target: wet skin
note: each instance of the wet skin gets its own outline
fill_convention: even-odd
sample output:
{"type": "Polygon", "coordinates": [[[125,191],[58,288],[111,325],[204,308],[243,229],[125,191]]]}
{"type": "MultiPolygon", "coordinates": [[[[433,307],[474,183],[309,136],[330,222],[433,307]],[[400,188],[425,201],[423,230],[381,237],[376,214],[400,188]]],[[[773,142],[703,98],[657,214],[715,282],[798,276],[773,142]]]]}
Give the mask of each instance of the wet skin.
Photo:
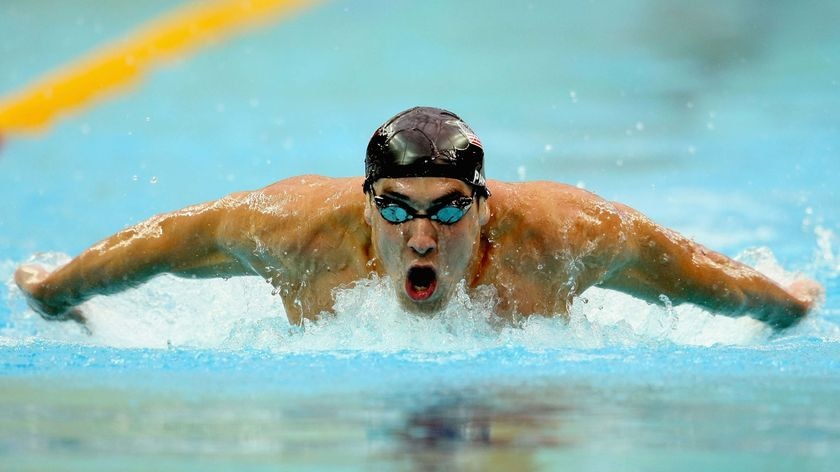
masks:
{"type": "MultiPolygon", "coordinates": [[[[84,320],[78,305],[94,296],[119,292],[165,272],[188,277],[225,277],[257,274],[273,285],[282,299],[291,323],[332,310],[335,290],[375,274],[392,279],[396,298],[408,312],[433,314],[447,304],[461,280],[470,291],[481,285],[493,285],[498,295],[498,315],[564,314],[574,297],[592,285],[619,290],[657,304],[664,293],[673,304],[693,303],[719,313],[734,316],[749,315],[781,329],[800,320],[822,296],[822,286],[805,278],[783,288],[758,272],[656,224],[634,210],[571,186],[551,182],[509,183],[489,180],[490,199],[477,198],[462,219],[450,226],[422,217],[396,225],[383,220],[370,196],[361,192],[361,178],[337,179],[305,175],[281,181],[260,190],[233,194],[221,199],[155,217],[103,240],[51,274],[34,264],[19,267],[14,278],[33,308],[47,318],[84,320]]],[[[406,178],[377,180],[373,190],[422,214],[451,197],[472,195],[470,187],[461,181],[443,178],[406,178]]]]}
{"type": "MultiPolygon", "coordinates": [[[[418,218],[397,224],[390,223],[381,217],[371,198],[366,198],[364,217],[371,230],[373,251],[384,273],[391,275],[398,299],[403,307],[412,312],[433,313],[440,310],[449,301],[461,279],[473,280],[479,267],[474,267],[484,251],[480,230],[489,217],[486,199],[477,199],[460,220],[453,224],[445,224],[425,218],[418,218]],[[425,274],[431,274],[432,281],[423,280],[419,288],[411,276],[425,269],[425,274]]],[[[418,211],[425,211],[441,203],[450,202],[460,197],[470,197],[473,189],[459,180],[439,178],[409,178],[404,179],[381,179],[374,184],[374,192],[418,211]]]]}

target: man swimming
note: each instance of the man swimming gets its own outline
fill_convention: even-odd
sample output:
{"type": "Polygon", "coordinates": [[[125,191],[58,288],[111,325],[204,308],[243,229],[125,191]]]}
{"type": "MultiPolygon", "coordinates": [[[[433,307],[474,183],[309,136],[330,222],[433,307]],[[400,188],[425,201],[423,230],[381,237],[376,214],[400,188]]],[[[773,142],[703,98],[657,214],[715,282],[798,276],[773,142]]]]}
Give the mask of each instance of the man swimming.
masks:
{"type": "Polygon", "coordinates": [[[419,106],[396,115],[375,131],[366,151],[365,179],[305,176],[286,179],[256,191],[232,194],[219,200],[157,216],[105,239],[52,273],[36,265],[19,266],[14,277],[33,309],[47,319],[84,319],[78,305],[96,295],[117,293],[163,273],[199,278],[258,274],[272,284],[281,297],[291,324],[333,309],[335,290],[375,274],[391,279],[398,302],[409,312],[433,314],[447,305],[462,280],[469,292],[487,284],[495,288],[498,297],[497,314],[507,317],[535,314],[565,314],[574,297],[593,285],[622,291],[656,304],[664,294],[673,304],[692,303],[718,313],[734,316],[749,315],[779,329],[794,324],[808,313],[822,293],[821,285],[804,278],[784,288],[756,271],[658,225],[631,208],[574,187],[552,182],[507,183],[485,179],[482,144],[467,124],[450,111],[419,106]]]}

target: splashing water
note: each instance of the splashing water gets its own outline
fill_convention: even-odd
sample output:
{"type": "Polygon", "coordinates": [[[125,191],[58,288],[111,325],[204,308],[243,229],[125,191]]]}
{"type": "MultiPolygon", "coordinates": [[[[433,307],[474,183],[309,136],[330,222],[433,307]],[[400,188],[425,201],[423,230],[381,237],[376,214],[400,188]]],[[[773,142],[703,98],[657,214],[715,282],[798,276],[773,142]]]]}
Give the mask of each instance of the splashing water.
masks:
{"type": "MultiPolygon", "coordinates": [[[[0,327],[0,344],[13,345],[43,340],[65,344],[139,348],[179,347],[228,350],[261,349],[277,352],[359,351],[364,352],[474,352],[503,347],[520,347],[529,350],[670,344],[695,346],[763,344],[775,335],[762,323],[747,317],[733,318],[715,315],[691,305],[672,306],[666,298],[663,306],[652,305],[617,292],[592,287],[573,302],[568,318],[533,316],[511,323],[494,316],[495,292],[491,287],[482,287],[470,298],[462,285],[450,305],[432,318],[413,315],[402,310],[393,296],[390,280],[373,276],[337,292],[334,313],[323,313],[317,321],[305,321],[302,326],[291,326],[286,318],[281,301],[259,278],[187,280],[163,274],[143,286],[115,295],[95,298],[81,306],[88,320],[88,330],[72,323],[46,322],[28,308],[11,278],[15,264],[8,261],[0,266],[0,274],[7,282],[8,321],[0,327]]],[[[784,271],[767,248],[746,251],[738,258],[785,285],[798,276],[784,271]]],[[[839,327],[820,318],[818,313],[788,333],[840,340],[839,327]]],[[[46,252],[31,260],[51,269],[67,262],[67,255],[46,252]]]]}
{"type": "Polygon", "coordinates": [[[837,237],[835,233],[829,229],[818,225],[813,229],[817,238],[816,269],[825,273],[825,275],[831,278],[836,278],[840,272],[840,253],[837,249],[837,237]]]}

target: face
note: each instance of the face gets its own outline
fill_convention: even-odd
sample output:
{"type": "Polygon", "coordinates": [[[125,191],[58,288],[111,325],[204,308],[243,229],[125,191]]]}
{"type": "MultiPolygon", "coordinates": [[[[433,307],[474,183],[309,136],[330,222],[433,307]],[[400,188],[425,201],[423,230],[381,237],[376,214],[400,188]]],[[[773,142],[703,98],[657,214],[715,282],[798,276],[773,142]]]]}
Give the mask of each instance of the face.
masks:
{"type": "Polygon", "coordinates": [[[409,312],[434,313],[444,307],[454,293],[457,284],[462,280],[472,278],[470,270],[478,255],[481,226],[486,223],[489,214],[485,199],[474,196],[471,187],[460,180],[434,177],[412,177],[414,178],[381,179],[373,184],[373,193],[380,198],[380,204],[397,206],[386,211],[394,210],[402,216],[404,208],[407,214],[415,214],[415,218],[396,224],[389,222],[381,215],[372,195],[368,195],[364,218],[371,227],[374,253],[382,267],[394,282],[398,300],[409,312]],[[453,208],[441,208],[464,203],[464,197],[474,197],[474,201],[458,221],[448,224],[426,216],[437,214],[445,221],[453,213],[453,208]]]}

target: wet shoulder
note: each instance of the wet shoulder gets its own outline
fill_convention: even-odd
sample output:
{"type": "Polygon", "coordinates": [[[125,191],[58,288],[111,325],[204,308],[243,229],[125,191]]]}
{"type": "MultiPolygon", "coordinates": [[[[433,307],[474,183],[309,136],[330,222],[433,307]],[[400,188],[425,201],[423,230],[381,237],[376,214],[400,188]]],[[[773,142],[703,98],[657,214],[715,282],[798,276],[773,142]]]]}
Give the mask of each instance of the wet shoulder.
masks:
{"type": "Polygon", "coordinates": [[[334,205],[339,203],[343,205],[363,204],[362,178],[334,178],[315,175],[304,175],[284,179],[255,192],[285,204],[292,203],[303,206],[315,208],[325,205],[334,205]]]}
{"type": "Polygon", "coordinates": [[[219,201],[220,205],[230,208],[227,219],[227,232],[231,238],[239,240],[243,238],[256,241],[258,245],[268,245],[281,248],[285,251],[304,250],[313,245],[317,246],[340,245],[346,237],[360,243],[368,238],[363,217],[364,197],[361,178],[332,178],[320,176],[300,176],[280,181],[258,190],[233,194],[219,201]]]}
{"type": "Polygon", "coordinates": [[[490,200],[490,206],[494,214],[502,218],[512,217],[525,222],[544,222],[546,216],[575,217],[580,217],[592,215],[618,215],[618,211],[614,204],[589,191],[565,184],[553,182],[542,181],[515,183],[496,181],[491,181],[488,185],[492,192],[490,200]]]}
{"type": "Polygon", "coordinates": [[[360,178],[332,178],[313,175],[311,176],[299,176],[282,180],[257,190],[232,194],[219,201],[221,205],[239,208],[252,213],[274,219],[283,219],[294,218],[311,219],[320,216],[328,216],[330,212],[358,209],[363,208],[364,202],[360,178]]]}
{"type": "Polygon", "coordinates": [[[573,248],[584,245],[619,245],[624,236],[621,214],[614,204],[589,191],[561,183],[540,181],[536,182],[512,183],[491,181],[489,185],[493,194],[490,200],[491,217],[487,230],[491,238],[513,237],[518,238],[534,238],[550,244],[573,248]]]}

